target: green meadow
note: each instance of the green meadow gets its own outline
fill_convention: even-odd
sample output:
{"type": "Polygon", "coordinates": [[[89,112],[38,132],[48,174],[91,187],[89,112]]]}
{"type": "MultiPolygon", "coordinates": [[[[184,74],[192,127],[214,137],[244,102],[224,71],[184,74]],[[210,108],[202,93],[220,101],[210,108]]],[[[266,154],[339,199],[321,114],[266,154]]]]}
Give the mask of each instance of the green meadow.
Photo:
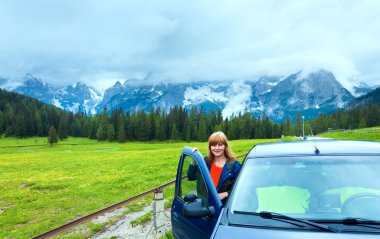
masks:
{"type": "MultiPolygon", "coordinates": [[[[100,142],[83,138],[70,138],[51,147],[47,145],[47,137],[22,139],[12,138],[0,138],[0,238],[29,238],[50,230],[77,218],[88,214],[158,186],[175,179],[178,160],[183,146],[198,147],[202,153],[206,153],[207,142],[128,142],[123,144],[111,142],[100,142]]],[[[372,140],[380,141],[380,127],[369,128],[349,131],[328,132],[317,136],[333,138],[372,140]]],[[[235,140],[230,142],[232,148],[237,156],[247,153],[255,144],[272,141],[279,141],[278,140],[235,140]]],[[[165,198],[171,200],[173,193],[173,188],[164,190],[165,198]]]]}
{"type": "Polygon", "coordinates": [[[376,127],[367,128],[351,130],[337,131],[332,131],[321,134],[317,136],[323,137],[339,139],[363,140],[365,140],[380,141],[380,127],[378,126],[376,127]]]}
{"type": "MultiPolygon", "coordinates": [[[[207,142],[129,142],[124,144],[109,142],[100,142],[83,138],[70,138],[57,144],[52,147],[48,146],[46,138],[30,138],[26,139],[6,138],[0,138],[0,238],[29,238],[35,236],[78,218],[158,186],[175,179],[178,160],[183,146],[198,147],[202,153],[206,153],[207,142]]],[[[247,153],[252,146],[258,143],[278,140],[237,140],[231,142],[231,146],[237,156],[247,153]]],[[[173,194],[173,190],[167,190],[163,192],[166,198],[170,198],[173,194]]]]}

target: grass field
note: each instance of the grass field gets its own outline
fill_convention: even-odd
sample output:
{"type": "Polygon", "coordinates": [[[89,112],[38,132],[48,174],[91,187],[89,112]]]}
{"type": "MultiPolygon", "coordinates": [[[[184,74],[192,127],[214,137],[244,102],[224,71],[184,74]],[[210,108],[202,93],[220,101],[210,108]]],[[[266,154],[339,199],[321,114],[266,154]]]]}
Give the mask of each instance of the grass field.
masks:
{"type": "MultiPolygon", "coordinates": [[[[29,238],[45,232],[72,220],[158,186],[175,179],[177,164],[181,150],[185,146],[197,146],[202,153],[206,153],[207,143],[194,142],[184,143],[153,142],[145,143],[138,142],[118,143],[100,142],[83,138],[70,138],[51,147],[47,145],[46,138],[17,139],[13,138],[0,138],[0,238],[29,238]]],[[[265,142],[262,140],[237,140],[230,143],[236,155],[246,154],[254,144],[265,142]]]]}
{"type": "Polygon", "coordinates": [[[322,137],[333,138],[359,140],[371,140],[380,142],[380,127],[373,127],[371,128],[366,128],[353,130],[335,131],[328,132],[318,135],[318,136],[322,137]]]}
{"type": "MultiPolygon", "coordinates": [[[[75,219],[135,195],[156,187],[174,179],[181,150],[185,146],[197,146],[202,153],[206,153],[207,143],[203,142],[176,143],[164,142],[130,142],[122,144],[117,143],[101,142],[84,138],[70,138],[51,147],[47,145],[46,138],[30,138],[26,139],[6,138],[0,138],[0,238],[30,238],[75,219]]],[[[330,132],[317,136],[333,138],[359,139],[380,141],[380,127],[349,131],[330,132]]],[[[236,155],[243,155],[255,144],[274,140],[237,140],[230,143],[236,155]]],[[[173,194],[173,189],[165,190],[165,198],[170,198],[173,194]]]]}

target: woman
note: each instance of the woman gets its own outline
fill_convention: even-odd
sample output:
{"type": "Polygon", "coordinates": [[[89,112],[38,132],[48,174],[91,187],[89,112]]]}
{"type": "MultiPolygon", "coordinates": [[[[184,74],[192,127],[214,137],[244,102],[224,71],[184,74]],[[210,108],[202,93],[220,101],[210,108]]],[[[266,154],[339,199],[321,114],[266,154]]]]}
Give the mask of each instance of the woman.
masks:
{"type": "MultiPolygon", "coordinates": [[[[238,173],[240,169],[240,163],[236,160],[234,155],[232,151],[229,146],[227,136],[222,132],[219,131],[214,133],[209,137],[208,144],[208,153],[205,158],[206,164],[211,175],[212,180],[217,191],[220,199],[224,202],[228,196],[231,189],[234,183],[238,173]]],[[[195,160],[190,164],[187,176],[189,180],[195,180],[197,172],[197,166],[195,166],[195,160]]],[[[197,148],[194,148],[193,151],[197,151],[197,148]]]]}

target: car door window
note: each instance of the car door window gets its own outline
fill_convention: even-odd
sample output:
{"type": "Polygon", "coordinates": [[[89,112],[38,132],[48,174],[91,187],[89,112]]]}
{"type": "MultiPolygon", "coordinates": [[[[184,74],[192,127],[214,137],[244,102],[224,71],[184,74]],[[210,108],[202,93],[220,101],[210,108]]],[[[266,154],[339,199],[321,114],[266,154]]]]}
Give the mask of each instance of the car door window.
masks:
{"type": "Polygon", "coordinates": [[[181,172],[181,179],[179,195],[183,200],[185,196],[189,194],[193,194],[197,195],[197,198],[201,198],[203,206],[207,206],[207,202],[208,194],[206,184],[198,164],[196,162],[191,156],[185,155],[183,161],[181,172]],[[190,171],[192,175],[187,176],[190,171]]]}

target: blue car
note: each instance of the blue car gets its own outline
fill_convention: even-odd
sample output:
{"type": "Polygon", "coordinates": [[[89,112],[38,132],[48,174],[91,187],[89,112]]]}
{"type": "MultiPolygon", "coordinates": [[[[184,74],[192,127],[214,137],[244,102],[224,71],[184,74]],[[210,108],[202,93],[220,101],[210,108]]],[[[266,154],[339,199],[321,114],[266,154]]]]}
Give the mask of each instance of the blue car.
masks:
{"type": "Polygon", "coordinates": [[[239,175],[225,205],[220,201],[212,180],[202,156],[198,151],[192,152],[191,148],[185,147],[182,152],[177,173],[175,195],[172,205],[171,221],[174,238],[189,239],[207,238],[228,239],[234,238],[275,239],[305,238],[342,239],[380,238],[380,143],[367,141],[331,140],[307,140],[305,141],[273,143],[257,145],[251,149],[245,158],[239,175]],[[189,165],[194,159],[199,169],[197,180],[193,181],[188,180],[186,176],[189,165]]]}

